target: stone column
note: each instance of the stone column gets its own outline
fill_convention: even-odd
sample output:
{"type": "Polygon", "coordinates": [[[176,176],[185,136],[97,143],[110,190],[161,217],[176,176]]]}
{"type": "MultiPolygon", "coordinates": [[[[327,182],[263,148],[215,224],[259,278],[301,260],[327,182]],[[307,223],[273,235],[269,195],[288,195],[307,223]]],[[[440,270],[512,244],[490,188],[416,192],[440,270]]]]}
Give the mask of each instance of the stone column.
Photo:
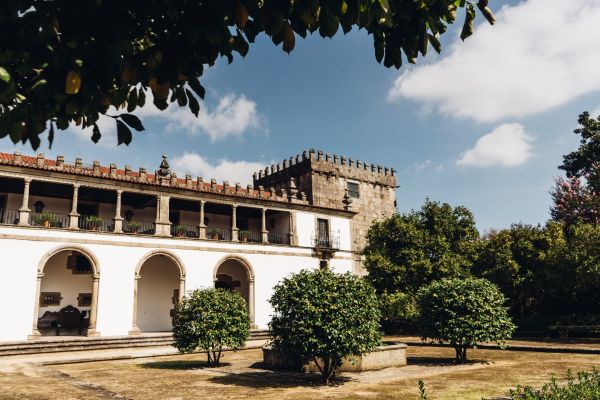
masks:
{"type": "Polygon", "coordinates": [[[37,277],[36,290],[36,294],[34,306],[33,325],[32,333],[28,337],[28,339],[33,340],[41,337],[41,334],[38,329],[38,319],[39,309],[41,290],[41,281],[44,275],[42,272],[38,272],[37,277]]]}
{"type": "MultiPolygon", "coordinates": [[[[18,225],[23,226],[30,226],[29,219],[31,211],[28,206],[29,202],[29,197],[30,185],[33,179],[29,178],[24,178],[24,188],[22,205],[19,211],[19,220],[18,225]]],[[[37,316],[36,318],[36,327],[37,325],[37,316]]]]}
{"type": "Polygon", "coordinates": [[[180,302],[183,298],[185,294],[185,276],[181,276],[183,277],[180,277],[179,291],[179,300],[180,302]]]}
{"type": "Polygon", "coordinates": [[[254,290],[254,278],[250,278],[248,281],[249,290],[248,295],[248,307],[250,324],[251,328],[256,329],[257,327],[256,323],[255,322],[255,314],[254,307],[255,309],[254,290]]]}
{"type": "Polygon", "coordinates": [[[289,215],[289,244],[293,246],[294,245],[296,245],[296,236],[295,229],[296,231],[295,222],[296,217],[295,212],[290,212],[289,215]]]}
{"type": "Polygon", "coordinates": [[[155,223],[155,236],[171,237],[171,224],[169,220],[169,207],[170,197],[165,195],[158,195],[157,198],[157,217],[155,223]]]}
{"type": "Polygon", "coordinates": [[[140,277],[141,276],[137,273],[134,277],[134,289],[133,306],[132,325],[132,329],[127,334],[132,335],[136,336],[141,334],[140,330],[138,326],[137,325],[137,314],[138,292],[138,285],[140,277]]]}
{"type": "Polygon", "coordinates": [[[237,204],[232,204],[232,208],[231,227],[231,240],[235,242],[239,242],[239,230],[237,226],[237,204]]]}
{"type": "Polygon", "coordinates": [[[89,327],[87,332],[87,336],[99,336],[99,332],[96,330],[97,318],[98,299],[99,285],[99,274],[94,274],[92,278],[93,278],[92,296],[92,301],[90,309],[89,323],[89,327]]]}
{"type": "Polygon", "coordinates": [[[79,224],[79,215],[77,211],[78,197],[78,193],[79,185],[74,183],[73,188],[73,194],[72,198],[71,211],[69,215],[70,216],[69,229],[73,229],[75,230],[79,229],[78,222],[79,224]]]}
{"type": "Polygon", "coordinates": [[[261,221],[261,242],[264,243],[268,243],[268,231],[266,228],[266,209],[264,206],[261,211],[262,216],[261,221]]]}
{"type": "Polygon", "coordinates": [[[206,201],[204,200],[200,200],[200,219],[198,227],[199,233],[199,239],[206,239],[206,226],[204,222],[205,218],[205,205],[206,201]]]}
{"type": "Polygon", "coordinates": [[[118,190],[116,191],[117,195],[114,222],[114,227],[113,232],[116,233],[123,233],[123,219],[121,215],[121,211],[122,195],[123,191],[122,190],[118,190]]]}

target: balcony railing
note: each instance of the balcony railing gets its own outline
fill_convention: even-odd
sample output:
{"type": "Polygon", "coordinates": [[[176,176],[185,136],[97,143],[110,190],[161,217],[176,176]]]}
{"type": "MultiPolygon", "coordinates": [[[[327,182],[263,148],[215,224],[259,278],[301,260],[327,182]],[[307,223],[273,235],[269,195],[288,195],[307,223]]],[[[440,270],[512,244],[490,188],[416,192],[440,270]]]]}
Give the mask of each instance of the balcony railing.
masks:
{"type": "Polygon", "coordinates": [[[194,238],[198,238],[199,234],[198,227],[190,225],[171,225],[171,234],[173,237],[194,238]]]}
{"type": "Polygon", "coordinates": [[[149,235],[154,235],[155,231],[155,225],[154,221],[149,221],[134,220],[130,221],[123,221],[123,231],[126,233],[140,234],[149,235]]]}
{"type": "Polygon", "coordinates": [[[13,225],[17,225],[19,221],[19,210],[13,209],[6,209],[0,208],[0,224],[13,225]]]}
{"type": "Polygon", "coordinates": [[[335,249],[340,249],[340,241],[339,232],[332,232],[328,235],[313,235],[312,241],[314,246],[318,248],[335,249]]]}
{"type": "Polygon", "coordinates": [[[231,229],[229,228],[215,227],[207,227],[206,230],[206,238],[210,240],[218,240],[231,241],[231,229]]]}
{"type": "Polygon", "coordinates": [[[275,233],[269,232],[268,235],[268,242],[271,244],[289,244],[289,235],[285,233],[275,233]]]}
{"type": "Polygon", "coordinates": [[[46,228],[68,228],[69,226],[70,217],[69,214],[63,213],[47,212],[43,211],[39,213],[31,213],[29,224],[35,226],[42,226],[46,228]]]}
{"type": "Polygon", "coordinates": [[[241,242],[245,242],[258,243],[262,242],[262,236],[261,232],[253,231],[248,231],[244,230],[239,232],[239,239],[241,242]]]}
{"type": "Polygon", "coordinates": [[[114,230],[114,219],[95,216],[79,216],[78,227],[83,230],[94,231],[109,232],[114,230]]]}

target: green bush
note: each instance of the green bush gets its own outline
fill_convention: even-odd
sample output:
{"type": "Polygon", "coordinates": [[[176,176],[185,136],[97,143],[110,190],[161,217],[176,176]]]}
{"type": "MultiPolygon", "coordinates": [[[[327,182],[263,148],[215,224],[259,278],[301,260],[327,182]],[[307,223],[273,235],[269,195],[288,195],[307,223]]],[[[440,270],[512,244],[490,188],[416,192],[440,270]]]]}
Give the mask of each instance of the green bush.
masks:
{"type": "Polygon", "coordinates": [[[383,293],[380,297],[382,323],[386,329],[390,329],[394,331],[401,329],[405,334],[407,329],[409,330],[414,328],[418,314],[415,297],[409,294],[401,292],[397,292],[393,293],[383,293]]]}
{"type": "Polygon", "coordinates": [[[58,219],[56,214],[50,212],[44,211],[41,212],[33,215],[32,218],[34,224],[38,225],[42,225],[45,223],[43,222],[48,222],[50,226],[55,226],[58,219]]]}
{"type": "Polygon", "coordinates": [[[420,314],[418,323],[421,336],[423,340],[429,339],[440,342],[448,342],[456,349],[456,363],[464,363],[467,359],[467,348],[474,347],[480,342],[497,342],[501,347],[505,345],[504,341],[511,337],[515,327],[508,315],[507,310],[504,306],[505,298],[494,284],[484,279],[470,278],[463,279],[453,278],[434,282],[420,290],[417,297],[417,303],[420,314]]]}
{"type": "Polygon", "coordinates": [[[600,399],[600,371],[594,368],[591,372],[581,372],[577,373],[577,377],[574,377],[569,370],[566,384],[560,386],[555,378],[538,390],[529,387],[518,387],[510,392],[511,399],[520,400],[595,400],[600,399]]]}
{"type": "Polygon", "coordinates": [[[197,350],[206,351],[208,364],[212,366],[219,366],[223,347],[227,347],[235,351],[244,345],[249,336],[249,320],[246,302],[238,293],[222,289],[199,289],[188,293],[176,306],[173,325],[174,346],[182,353],[190,353],[197,350]]]}
{"type": "Polygon", "coordinates": [[[299,273],[286,278],[275,287],[270,302],[274,311],[270,326],[273,337],[273,347],[287,356],[307,362],[311,360],[316,364],[322,375],[323,382],[328,383],[335,374],[335,370],[340,366],[344,357],[355,356],[370,352],[380,344],[379,320],[380,316],[379,303],[374,290],[365,280],[349,273],[343,274],[336,274],[328,270],[320,270],[310,271],[304,270],[299,273]]]}

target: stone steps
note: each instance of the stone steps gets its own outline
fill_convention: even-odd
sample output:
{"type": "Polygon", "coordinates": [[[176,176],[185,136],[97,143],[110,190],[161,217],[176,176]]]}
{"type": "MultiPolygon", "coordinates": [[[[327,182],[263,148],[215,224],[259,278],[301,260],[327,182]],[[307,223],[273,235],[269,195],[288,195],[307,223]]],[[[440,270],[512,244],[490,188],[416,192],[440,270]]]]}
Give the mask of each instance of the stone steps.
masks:
{"type": "MultiPolygon", "coordinates": [[[[113,349],[132,348],[155,347],[171,346],[173,340],[171,333],[159,333],[155,334],[143,334],[139,336],[92,337],[45,337],[41,339],[25,341],[0,343],[0,357],[27,354],[35,354],[61,352],[113,349]]],[[[269,339],[269,332],[265,330],[252,330],[250,334],[249,340],[269,339]]]]}

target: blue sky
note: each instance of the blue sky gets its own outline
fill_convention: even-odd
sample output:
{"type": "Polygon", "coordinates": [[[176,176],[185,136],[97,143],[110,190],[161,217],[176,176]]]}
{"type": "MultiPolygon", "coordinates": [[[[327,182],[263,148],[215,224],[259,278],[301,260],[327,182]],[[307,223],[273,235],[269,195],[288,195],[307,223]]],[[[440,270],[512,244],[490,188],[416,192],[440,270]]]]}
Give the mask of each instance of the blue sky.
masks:
{"type": "MultiPolygon", "coordinates": [[[[499,20],[492,28],[480,17],[475,35],[463,44],[458,38],[458,25],[443,37],[444,50],[439,57],[433,51],[414,66],[405,66],[399,71],[375,63],[372,41],[365,33],[356,31],[328,40],[316,36],[297,41],[295,49],[289,56],[263,36],[253,45],[245,59],[239,57],[229,66],[223,58],[200,79],[208,90],[200,120],[174,107],[161,114],[149,108],[141,112],[147,131],[135,135],[132,145],[115,147],[113,124],[104,126],[105,136],[99,145],[92,144],[87,133],[73,129],[58,134],[52,150],[42,149],[50,158],[62,153],[68,161],[81,156],[87,164],[96,159],[105,164],[144,166],[151,171],[158,167],[162,154],[167,154],[177,172],[249,183],[253,170],[311,148],[388,166],[398,169],[398,207],[401,212],[420,207],[426,197],[471,208],[481,230],[506,227],[515,222],[536,223],[547,221],[553,177],[558,175],[562,155],[577,148],[577,137],[573,134],[578,114],[586,109],[600,114],[600,27],[600,3],[596,0],[531,0],[523,1],[489,1],[499,20]]],[[[31,149],[1,140],[1,151],[32,153],[31,149]]]]}

